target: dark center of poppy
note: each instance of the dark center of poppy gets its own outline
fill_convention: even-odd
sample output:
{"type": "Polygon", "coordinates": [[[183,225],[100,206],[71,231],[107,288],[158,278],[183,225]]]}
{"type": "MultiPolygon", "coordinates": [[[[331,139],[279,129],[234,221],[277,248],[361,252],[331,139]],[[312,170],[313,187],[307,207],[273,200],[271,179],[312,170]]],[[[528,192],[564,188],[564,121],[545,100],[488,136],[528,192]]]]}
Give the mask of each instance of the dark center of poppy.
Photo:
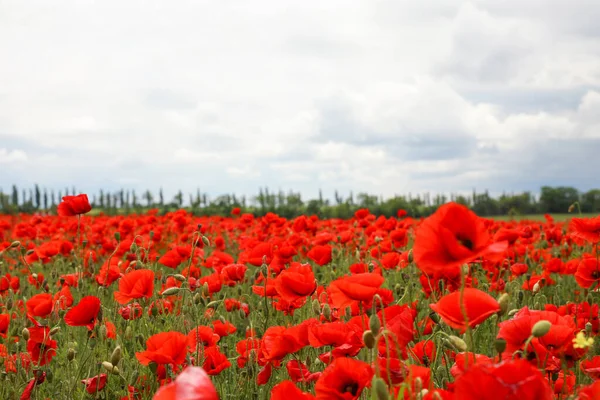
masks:
{"type": "Polygon", "coordinates": [[[600,277],[600,271],[596,270],[592,272],[591,277],[595,279],[599,279],[600,277]]]}
{"type": "Polygon", "coordinates": [[[354,382],[354,383],[347,384],[342,391],[342,393],[350,393],[354,396],[356,396],[359,388],[357,383],[354,382]]]}
{"type": "Polygon", "coordinates": [[[469,249],[469,250],[473,250],[474,246],[473,242],[470,239],[459,234],[459,235],[456,236],[457,241],[458,239],[459,244],[469,249]]]}

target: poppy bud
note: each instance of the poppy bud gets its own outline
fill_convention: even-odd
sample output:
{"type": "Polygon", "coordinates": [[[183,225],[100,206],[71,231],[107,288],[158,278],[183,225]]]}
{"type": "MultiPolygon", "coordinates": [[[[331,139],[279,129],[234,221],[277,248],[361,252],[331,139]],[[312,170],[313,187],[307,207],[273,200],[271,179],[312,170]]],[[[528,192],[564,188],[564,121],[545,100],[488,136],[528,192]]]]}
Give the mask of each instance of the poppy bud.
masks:
{"type": "Polygon", "coordinates": [[[56,334],[61,331],[60,330],[61,328],[57,326],[53,328],[49,331],[49,336],[52,336],[56,334]]]}
{"type": "Polygon", "coordinates": [[[137,340],[139,344],[143,346],[144,344],[144,339],[143,335],[139,334],[136,337],[137,340]]]}
{"type": "Polygon", "coordinates": [[[27,328],[23,328],[22,333],[22,335],[25,340],[29,340],[30,336],[30,333],[28,329],[27,328]]]}
{"type": "Polygon", "coordinates": [[[124,335],[125,339],[130,340],[132,338],[133,332],[131,326],[127,326],[125,330],[124,335]]]}
{"type": "Polygon", "coordinates": [[[429,315],[429,317],[434,323],[439,324],[440,320],[440,318],[438,314],[434,312],[431,312],[429,315]]]}
{"type": "Polygon", "coordinates": [[[394,287],[394,290],[398,296],[399,295],[402,293],[402,286],[400,284],[396,284],[394,287]]]}
{"type": "Polygon", "coordinates": [[[161,295],[162,296],[169,296],[177,294],[180,290],[180,288],[178,287],[170,287],[162,292],[161,295]]]}
{"type": "Polygon", "coordinates": [[[511,317],[513,316],[521,310],[518,309],[513,309],[508,312],[508,316],[511,317]]]}
{"type": "Polygon", "coordinates": [[[132,386],[136,384],[139,376],[139,374],[138,370],[134,370],[131,376],[130,381],[130,385],[132,385],[132,386]]]}
{"type": "Polygon", "coordinates": [[[20,246],[21,244],[21,242],[19,241],[13,241],[10,246],[10,248],[15,248],[20,246]]]}
{"type": "Polygon", "coordinates": [[[201,303],[202,299],[202,297],[200,293],[196,293],[193,298],[194,304],[198,305],[199,304],[201,303]]]}
{"type": "Polygon", "coordinates": [[[575,208],[575,204],[571,204],[568,209],[568,213],[569,213],[573,212],[575,208]]]}
{"type": "Polygon", "coordinates": [[[420,393],[423,387],[423,382],[421,377],[416,377],[414,380],[414,384],[415,392],[420,393]]]}
{"type": "Polygon", "coordinates": [[[506,340],[502,338],[495,339],[494,346],[498,354],[502,354],[505,350],[507,346],[507,344],[506,340]]]}
{"type": "Polygon", "coordinates": [[[115,232],[114,237],[116,241],[117,239],[117,242],[120,242],[121,238],[121,236],[120,232],[115,232]]]}
{"type": "Polygon", "coordinates": [[[585,325],[585,330],[588,335],[590,335],[592,333],[593,327],[591,323],[589,322],[588,321],[585,325]]]}
{"type": "Polygon", "coordinates": [[[500,306],[500,314],[503,315],[507,312],[510,301],[510,297],[508,293],[504,293],[499,297],[498,302],[500,306]]]}
{"type": "Polygon", "coordinates": [[[113,366],[117,366],[122,356],[121,347],[119,346],[117,346],[113,351],[111,355],[111,359],[110,361],[113,366]]]}
{"type": "Polygon", "coordinates": [[[109,362],[105,361],[103,361],[102,364],[103,368],[108,372],[118,375],[120,371],[119,371],[118,367],[115,366],[109,362]]]}
{"type": "Polygon", "coordinates": [[[408,263],[412,263],[413,261],[413,251],[414,250],[410,249],[407,256],[408,263]]]}
{"type": "Polygon", "coordinates": [[[210,247],[210,241],[207,237],[203,235],[201,239],[202,239],[203,244],[208,247],[209,245],[210,247]]]}
{"type": "Polygon", "coordinates": [[[244,319],[246,318],[246,314],[244,310],[240,308],[239,311],[240,318],[244,319]]]}
{"type": "Polygon", "coordinates": [[[448,337],[448,340],[453,347],[454,347],[461,352],[466,352],[468,349],[466,342],[462,339],[456,336],[452,335],[448,337]]]}
{"type": "Polygon", "coordinates": [[[105,325],[101,325],[99,329],[99,336],[101,339],[105,339],[107,337],[108,333],[108,331],[105,325]]]}
{"type": "Polygon", "coordinates": [[[186,280],[186,279],[183,275],[179,274],[176,274],[172,275],[174,279],[175,279],[181,282],[185,282],[186,280]]]}
{"type": "Polygon", "coordinates": [[[26,251],[25,255],[28,256],[34,253],[35,251],[32,249],[30,249],[26,251]]]}
{"type": "Polygon", "coordinates": [[[537,322],[536,322],[532,328],[531,332],[532,336],[538,338],[542,337],[548,333],[552,326],[551,322],[546,320],[541,320],[537,322]]]}
{"type": "Polygon", "coordinates": [[[329,305],[330,304],[325,304],[323,307],[322,311],[324,316],[327,320],[329,320],[331,316],[331,309],[329,305]]]}
{"type": "Polygon", "coordinates": [[[321,307],[319,301],[316,299],[314,299],[311,305],[313,313],[318,316],[321,314],[321,307]]]}
{"type": "Polygon", "coordinates": [[[363,341],[366,347],[370,349],[374,348],[376,344],[375,342],[375,338],[371,330],[367,330],[363,332],[363,341]]]}
{"type": "Polygon", "coordinates": [[[67,359],[68,361],[72,361],[74,358],[76,354],[75,350],[73,348],[69,348],[67,352],[67,359]]]}
{"type": "Polygon", "coordinates": [[[12,309],[14,304],[13,305],[13,301],[12,297],[9,297],[8,302],[7,300],[6,306],[7,310],[11,310],[12,309]]]}
{"type": "Polygon", "coordinates": [[[434,400],[443,400],[442,395],[440,395],[440,393],[436,391],[436,392],[433,393],[432,398],[434,400]]]}
{"type": "Polygon", "coordinates": [[[375,398],[378,400],[388,400],[390,397],[388,388],[384,381],[376,375],[374,375],[372,379],[371,385],[375,394],[375,398]]]}
{"type": "Polygon", "coordinates": [[[370,318],[369,323],[369,327],[374,336],[378,335],[381,328],[381,324],[379,319],[377,315],[373,314],[370,318]]]}
{"type": "Polygon", "coordinates": [[[204,282],[203,286],[202,287],[202,295],[206,297],[208,297],[210,294],[210,290],[209,286],[207,282],[204,282]]]}

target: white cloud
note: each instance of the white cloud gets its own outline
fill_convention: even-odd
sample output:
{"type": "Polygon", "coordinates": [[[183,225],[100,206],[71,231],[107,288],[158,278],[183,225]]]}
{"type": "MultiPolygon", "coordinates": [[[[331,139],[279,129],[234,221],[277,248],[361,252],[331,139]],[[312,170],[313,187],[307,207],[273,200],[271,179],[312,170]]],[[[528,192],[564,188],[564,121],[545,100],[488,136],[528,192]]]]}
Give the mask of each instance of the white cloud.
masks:
{"type": "Polygon", "coordinates": [[[585,152],[600,148],[600,31],[596,23],[600,5],[593,0],[520,2],[491,0],[430,2],[406,1],[234,1],[80,2],[66,0],[23,2],[14,0],[0,3],[0,51],[12,61],[0,65],[0,162],[11,164],[8,173],[0,175],[0,185],[39,183],[50,187],[77,186],[87,190],[125,186],[140,190],[164,188],[167,198],[179,189],[193,192],[197,186],[214,195],[227,192],[255,194],[260,186],[296,190],[312,196],[321,188],[326,192],[367,190],[384,196],[402,192],[482,189],[533,190],[554,180],[584,188],[597,184],[591,168],[574,177],[565,171],[585,152]]]}
{"type": "Polygon", "coordinates": [[[20,150],[9,150],[5,148],[0,148],[0,163],[5,164],[10,164],[15,163],[24,162],[28,160],[28,156],[24,151],[20,150]]]}

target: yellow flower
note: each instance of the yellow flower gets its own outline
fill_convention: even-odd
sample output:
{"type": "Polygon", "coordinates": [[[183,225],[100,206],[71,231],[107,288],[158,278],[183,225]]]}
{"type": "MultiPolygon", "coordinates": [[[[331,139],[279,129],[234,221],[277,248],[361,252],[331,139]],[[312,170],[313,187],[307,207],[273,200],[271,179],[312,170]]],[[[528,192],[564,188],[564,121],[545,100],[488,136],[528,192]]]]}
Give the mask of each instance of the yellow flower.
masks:
{"type": "Polygon", "coordinates": [[[573,340],[573,347],[577,349],[584,349],[592,346],[594,342],[594,338],[586,338],[584,332],[580,331],[573,340]]]}

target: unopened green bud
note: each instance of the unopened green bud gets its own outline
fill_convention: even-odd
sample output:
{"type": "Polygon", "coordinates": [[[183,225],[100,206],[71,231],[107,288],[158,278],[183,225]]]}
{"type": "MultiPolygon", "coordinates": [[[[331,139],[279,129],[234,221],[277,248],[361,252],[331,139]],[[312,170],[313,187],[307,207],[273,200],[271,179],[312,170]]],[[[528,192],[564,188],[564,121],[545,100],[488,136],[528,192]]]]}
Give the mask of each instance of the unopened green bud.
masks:
{"type": "Polygon", "coordinates": [[[130,340],[133,336],[133,331],[131,327],[132,326],[127,326],[124,333],[124,338],[128,340],[130,340]]]}
{"type": "Polygon", "coordinates": [[[22,336],[25,340],[29,340],[30,336],[30,333],[28,329],[26,328],[25,327],[22,331],[22,336]]]}
{"type": "Polygon", "coordinates": [[[316,299],[314,299],[311,304],[311,307],[314,314],[318,316],[321,314],[321,306],[318,300],[316,299]]]}
{"type": "Polygon", "coordinates": [[[121,238],[121,236],[120,232],[115,232],[114,237],[116,241],[117,239],[117,242],[120,242],[121,238]]]}
{"type": "Polygon", "coordinates": [[[371,330],[365,330],[363,333],[363,341],[365,345],[368,349],[371,349],[375,347],[376,343],[375,338],[371,330]]]}
{"type": "Polygon", "coordinates": [[[203,235],[202,238],[201,238],[204,245],[205,246],[210,246],[210,241],[207,237],[203,235]]]}
{"type": "Polygon", "coordinates": [[[461,352],[466,352],[468,348],[466,342],[462,339],[456,336],[452,335],[448,336],[448,340],[452,345],[456,349],[461,352]]]}
{"type": "Polygon", "coordinates": [[[72,361],[74,358],[76,354],[76,352],[73,348],[69,348],[67,352],[67,359],[68,361],[72,361]]]}
{"type": "Polygon", "coordinates": [[[119,346],[117,346],[112,352],[110,361],[113,366],[117,366],[121,359],[122,355],[121,347],[119,346]]]}
{"type": "Polygon", "coordinates": [[[172,287],[168,288],[161,293],[161,296],[171,296],[177,294],[181,289],[178,287],[172,287]]]}
{"type": "Polygon", "coordinates": [[[107,361],[103,361],[102,363],[102,367],[108,372],[113,374],[118,375],[120,371],[119,371],[118,367],[114,366],[114,365],[107,361]]]}
{"type": "Polygon", "coordinates": [[[369,323],[369,327],[374,336],[378,335],[380,330],[381,326],[380,320],[376,314],[373,314],[370,318],[369,323]]]}
{"type": "Polygon", "coordinates": [[[593,329],[593,327],[591,323],[589,322],[588,321],[585,325],[585,330],[588,335],[590,335],[592,333],[593,329]]]}
{"type": "Polygon", "coordinates": [[[15,248],[21,246],[21,242],[19,241],[13,241],[10,246],[10,248],[15,248]]]}
{"type": "Polygon", "coordinates": [[[503,315],[508,311],[509,301],[510,303],[510,297],[508,293],[504,293],[499,297],[498,302],[500,306],[500,314],[503,315]]]}
{"type": "Polygon", "coordinates": [[[507,346],[507,343],[505,339],[501,338],[497,338],[494,343],[494,346],[498,354],[502,354],[505,350],[507,346]]]}
{"type": "Polygon", "coordinates": [[[408,262],[411,263],[413,262],[413,251],[411,248],[408,253],[407,258],[408,262]]]}
{"type": "Polygon", "coordinates": [[[52,336],[60,332],[61,328],[57,326],[53,328],[49,331],[49,335],[52,336]]]}
{"type": "Polygon", "coordinates": [[[376,375],[374,375],[372,379],[372,388],[375,394],[375,398],[378,400],[388,400],[390,399],[389,390],[385,382],[380,378],[376,375]]]}
{"type": "Polygon", "coordinates": [[[323,315],[327,320],[329,320],[331,316],[331,309],[329,305],[330,304],[325,304],[322,309],[323,315]]]}
{"type": "Polygon", "coordinates": [[[185,276],[184,276],[180,274],[175,274],[171,276],[175,277],[173,278],[181,282],[185,282],[186,280],[185,276]]]}
{"type": "Polygon", "coordinates": [[[541,320],[537,322],[536,322],[532,328],[531,333],[531,335],[537,338],[538,338],[542,337],[548,333],[552,326],[551,322],[546,320],[541,320]]]}

